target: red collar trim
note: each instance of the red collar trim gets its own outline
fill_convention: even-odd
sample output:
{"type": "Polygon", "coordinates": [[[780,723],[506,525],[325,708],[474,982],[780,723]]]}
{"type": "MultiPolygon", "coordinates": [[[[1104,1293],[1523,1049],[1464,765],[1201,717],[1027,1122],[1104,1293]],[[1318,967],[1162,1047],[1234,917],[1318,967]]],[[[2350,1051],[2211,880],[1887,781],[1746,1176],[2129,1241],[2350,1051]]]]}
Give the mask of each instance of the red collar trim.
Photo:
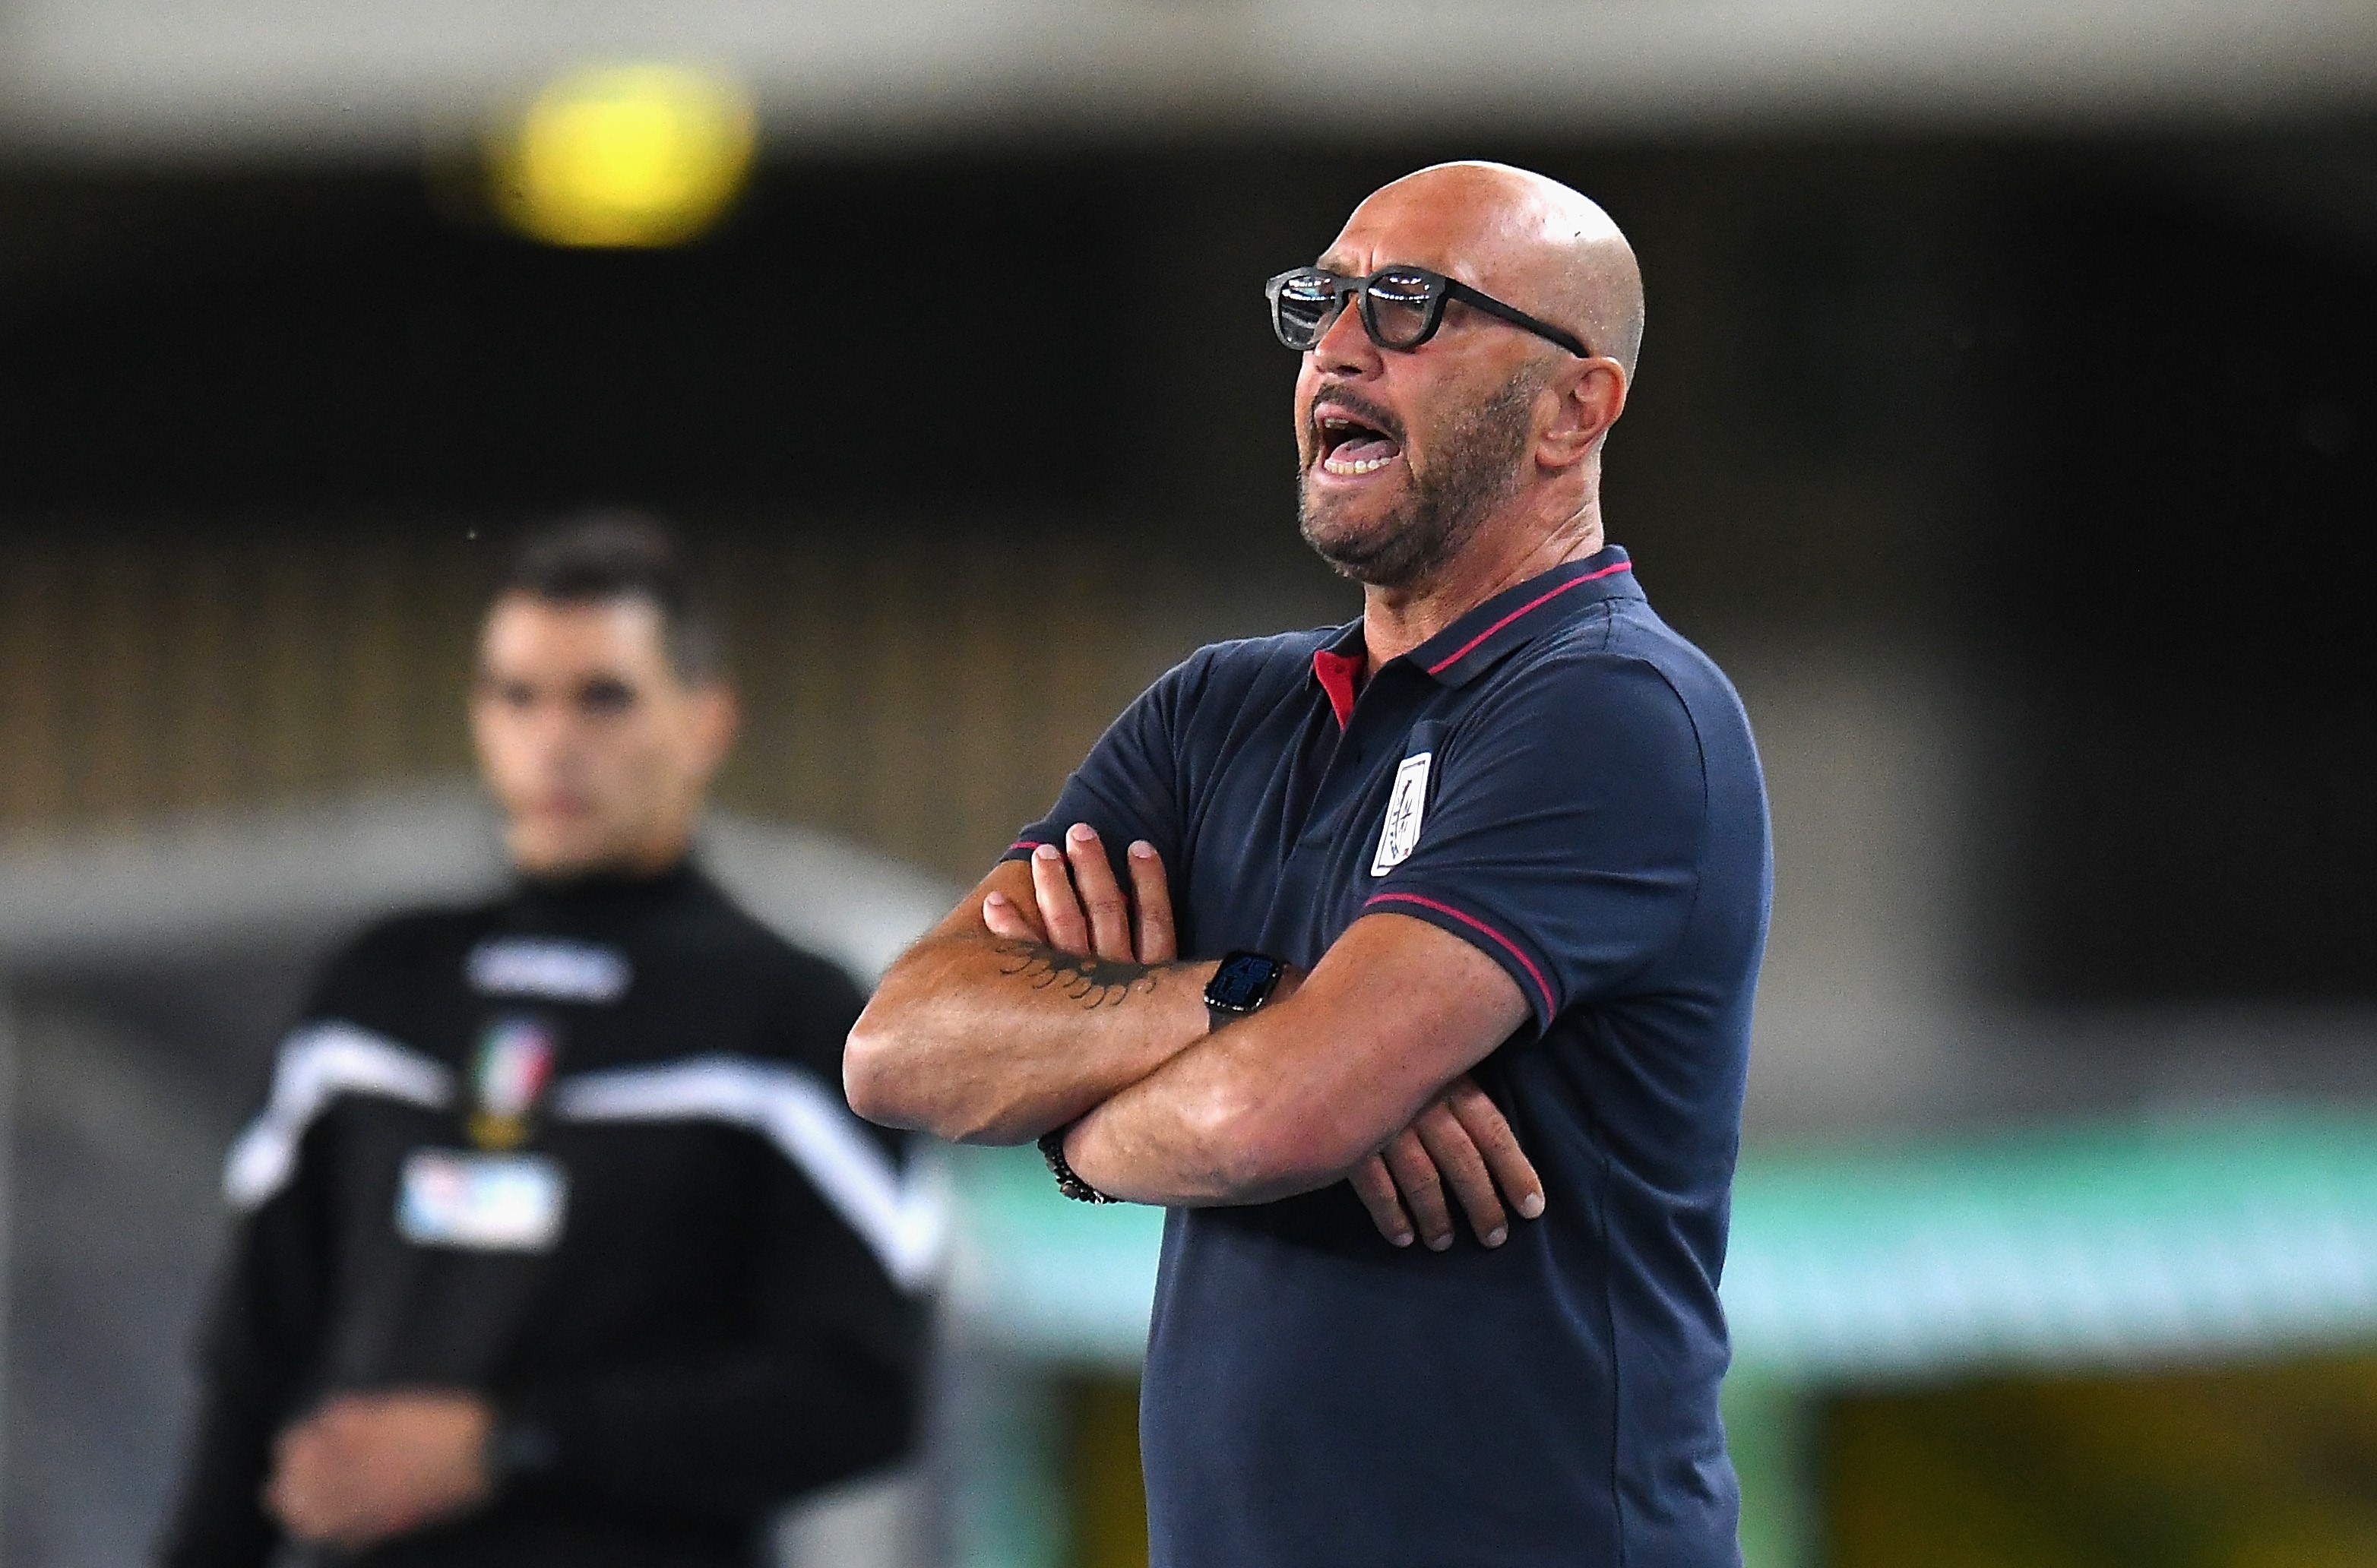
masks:
{"type": "Polygon", "coordinates": [[[1341,731],[1349,724],[1356,699],[1357,681],[1366,660],[1364,656],[1342,654],[1322,647],[1313,655],[1313,667],[1316,677],[1328,695],[1341,731]]]}

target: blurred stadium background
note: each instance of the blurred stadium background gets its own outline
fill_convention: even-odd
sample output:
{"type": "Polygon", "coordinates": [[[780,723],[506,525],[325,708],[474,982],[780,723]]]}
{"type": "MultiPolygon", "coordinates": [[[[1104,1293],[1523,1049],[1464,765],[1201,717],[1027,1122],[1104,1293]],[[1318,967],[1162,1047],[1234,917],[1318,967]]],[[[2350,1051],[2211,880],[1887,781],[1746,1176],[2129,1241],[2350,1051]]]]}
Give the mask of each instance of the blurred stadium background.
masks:
{"type": "MultiPolygon", "coordinates": [[[[6,1133],[0,1560],[18,1568],[139,1560],[178,1441],[189,1317],[220,1238],[214,1172],[311,958],[371,908],[479,885],[493,867],[458,711],[477,600],[511,529],[590,502],[651,505],[692,531],[723,588],[751,718],[713,853],[758,908],[864,972],[974,877],[1130,694],[1197,642],[1354,612],[1293,537],[1285,359],[1256,295],[1382,178],[1447,155],[1527,162],[1598,196],[1636,239],[1651,289],[1645,374],[1611,452],[1609,510],[1661,609],[1734,672],[1758,725],[1776,810],[1779,883],[1728,1287],[1742,1360],[1729,1392],[1751,1568],[2272,1568],[2377,1563],[2377,9],[2363,0],[2033,0],[1917,7],[1869,0],[1484,0],[1322,7],[1270,0],[597,4],[12,0],[0,18],[0,1071],[6,1133]]],[[[1098,1568],[1141,1560],[1131,1404],[1155,1217],[1066,1212],[1031,1160],[962,1150],[947,1396],[933,1456],[899,1489],[787,1529],[792,1561],[1098,1568]]]]}

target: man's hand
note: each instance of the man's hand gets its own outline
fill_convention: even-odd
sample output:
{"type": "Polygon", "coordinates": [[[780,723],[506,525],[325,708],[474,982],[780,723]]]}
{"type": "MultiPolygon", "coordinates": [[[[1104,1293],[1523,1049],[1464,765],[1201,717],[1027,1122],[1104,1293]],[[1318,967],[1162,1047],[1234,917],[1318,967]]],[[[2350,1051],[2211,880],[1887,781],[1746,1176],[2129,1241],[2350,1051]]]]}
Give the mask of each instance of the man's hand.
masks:
{"type": "Polygon", "coordinates": [[[281,1433],[275,1444],[275,1467],[263,1496],[266,1506],[297,1542],[358,1550],[470,1510],[487,1501],[494,1488],[483,1456],[494,1414],[477,1395],[455,1392],[340,1395],[281,1433]]]}
{"type": "Polygon", "coordinates": [[[1458,1077],[1403,1131],[1352,1172],[1350,1180],[1380,1232],[1398,1246],[1410,1245],[1415,1231],[1431,1250],[1443,1251],[1451,1244],[1454,1229],[1444,1190],[1449,1185],[1484,1246],[1500,1246],[1509,1234],[1502,1197],[1525,1218],[1539,1218],[1545,1207],[1543,1185],[1499,1109],[1468,1074],[1458,1077]]]}
{"type": "MultiPolygon", "coordinates": [[[[1381,1235],[1399,1247],[1421,1239],[1433,1251],[1444,1251],[1455,1238],[1447,1187],[1485,1246],[1500,1246],[1509,1237],[1504,1198],[1525,1218],[1538,1218],[1545,1208],[1542,1183],[1498,1107],[1466,1073],[1457,1078],[1407,1127],[1354,1171],[1350,1180],[1381,1235]]],[[[1030,861],[1036,909],[1027,909],[995,893],[983,904],[984,923],[995,936],[1045,944],[1075,955],[1160,964],[1177,958],[1177,931],[1165,868],[1154,848],[1143,841],[1131,844],[1126,856],[1132,890],[1127,899],[1094,830],[1081,823],[1068,831],[1064,850],[1042,845],[1030,861]]],[[[1281,998],[1293,984],[1293,976],[1283,976],[1281,998]]]]}
{"type": "Polygon", "coordinates": [[[1037,847],[1030,861],[1036,909],[1026,910],[999,893],[990,893],[983,907],[984,924],[997,937],[1042,943],[1073,955],[1150,964],[1171,963],[1177,959],[1177,932],[1165,870],[1154,848],[1143,840],[1131,844],[1126,857],[1133,887],[1127,900],[1093,829],[1081,823],[1068,831],[1064,851],[1047,844],[1037,847]]]}

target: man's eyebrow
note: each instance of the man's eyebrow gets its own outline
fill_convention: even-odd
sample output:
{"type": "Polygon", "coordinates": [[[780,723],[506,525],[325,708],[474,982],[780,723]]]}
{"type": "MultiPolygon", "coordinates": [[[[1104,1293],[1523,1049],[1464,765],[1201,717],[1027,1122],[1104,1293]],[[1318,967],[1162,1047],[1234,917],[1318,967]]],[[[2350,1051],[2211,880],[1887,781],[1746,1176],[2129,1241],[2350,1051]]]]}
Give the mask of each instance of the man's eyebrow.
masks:
{"type": "Polygon", "coordinates": [[[1354,276],[1351,270],[1352,263],[1335,257],[1332,253],[1321,256],[1313,265],[1317,269],[1334,273],[1344,276],[1354,276]]]}

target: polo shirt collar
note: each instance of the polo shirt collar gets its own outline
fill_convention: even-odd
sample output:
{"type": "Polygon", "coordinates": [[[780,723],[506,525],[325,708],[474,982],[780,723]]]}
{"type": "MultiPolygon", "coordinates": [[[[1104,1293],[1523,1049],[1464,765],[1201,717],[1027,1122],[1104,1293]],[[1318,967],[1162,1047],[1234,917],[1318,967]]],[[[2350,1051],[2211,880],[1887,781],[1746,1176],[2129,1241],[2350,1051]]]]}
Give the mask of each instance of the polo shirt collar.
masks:
{"type": "MultiPolygon", "coordinates": [[[[1463,687],[1512,649],[1578,617],[1595,604],[1615,597],[1642,598],[1625,549],[1612,545],[1590,557],[1564,564],[1520,583],[1468,612],[1429,640],[1394,662],[1407,664],[1451,688],[1463,687]]],[[[1328,697],[1341,731],[1349,723],[1367,659],[1362,621],[1356,620],[1313,657],[1313,676],[1328,697]]]]}
{"type": "Polygon", "coordinates": [[[1403,658],[1404,661],[1449,687],[1459,688],[1482,674],[1508,652],[1578,619],[1595,605],[1613,598],[1642,598],[1625,549],[1612,545],[1583,560],[1568,563],[1516,585],[1472,610],[1403,658]]]}
{"type": "Polygon", "coordinates": [[[1316,651],[1313,657],[1313,676],[1328,697],[1341,731],[1348,726],[1368,659],[1363,636],[1363,623],[1358,618],[1343,628],[1330,645],[1316,651]]]}

